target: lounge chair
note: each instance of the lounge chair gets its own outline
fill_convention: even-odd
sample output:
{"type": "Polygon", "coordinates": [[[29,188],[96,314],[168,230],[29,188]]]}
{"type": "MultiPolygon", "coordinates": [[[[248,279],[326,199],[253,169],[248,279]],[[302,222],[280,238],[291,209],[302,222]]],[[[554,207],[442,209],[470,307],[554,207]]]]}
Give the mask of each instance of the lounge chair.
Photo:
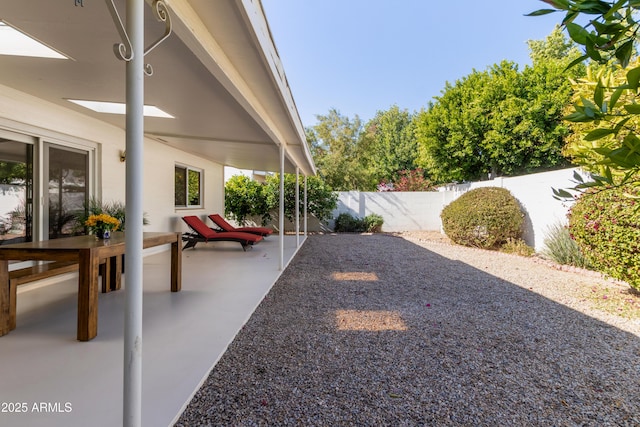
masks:
{"type": "Polygon", "coordinates": [[[188,233],[184,233],[182,237],[183,241],[187,242],[183,249],[194,248],[199,241],[205,243],[213,241],[228,241],[237,242],[241,244],[244,251],[249,247],[262,240],[262,236],[248,233],[238,232],[218,232],[208,227],[198,216],[184,216],[182,218],[192,231],[188,233]]]}
{"type": "Polygon", "coordinates": [[[271,228],[263,227],[234,227],[224,219],[221,215],[217,214],[212,214],[207,217],[215,224],[217,229],[222,232],[243,232],[257,235],[265,237],[273,233],[273,231],[271,228]]]}

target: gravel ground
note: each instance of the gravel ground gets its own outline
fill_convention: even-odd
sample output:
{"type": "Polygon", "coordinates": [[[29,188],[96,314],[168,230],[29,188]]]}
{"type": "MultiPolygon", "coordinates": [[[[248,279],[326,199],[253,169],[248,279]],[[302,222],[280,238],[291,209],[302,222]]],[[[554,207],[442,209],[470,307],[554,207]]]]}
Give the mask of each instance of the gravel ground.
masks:
{"type": "Polygon", "coordinates": [[[572,297],[574,290],[604,279],[579,272],[560,271],[529,258],[461,247],[408,236],[342,234],[311,236],[222,357],[179,420],[176,426],[404,426],[427,425],[508,426],[640,426],[640,323],[595,310],[587,302],[572,297]]]}

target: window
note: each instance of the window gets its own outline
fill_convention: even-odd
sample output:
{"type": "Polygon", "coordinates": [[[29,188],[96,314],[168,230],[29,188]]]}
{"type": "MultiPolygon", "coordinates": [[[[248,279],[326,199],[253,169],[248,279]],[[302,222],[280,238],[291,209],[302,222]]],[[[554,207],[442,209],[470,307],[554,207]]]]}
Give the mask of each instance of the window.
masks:
{"type": "Polygon", "coordinates": [[[175,165],[175,207],[202,207],[202,170],[180,165],[175,165]]]}

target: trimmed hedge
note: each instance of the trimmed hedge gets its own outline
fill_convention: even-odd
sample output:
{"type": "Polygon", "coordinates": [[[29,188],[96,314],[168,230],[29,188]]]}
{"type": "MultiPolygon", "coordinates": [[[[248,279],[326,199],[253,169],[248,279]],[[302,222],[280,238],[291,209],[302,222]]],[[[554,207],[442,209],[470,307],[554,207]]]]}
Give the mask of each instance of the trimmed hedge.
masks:
{"type": "Polygon", "coordinates": [[[380,232],[384,221],[382,216],[375,214],[368,215],[363,218],[354,217],[348,213],[341,213],[335,220],[334,230],[337,232],[380,232]]]}
{"type": "Polygon", "coordinates": [[[627,282],[635,289],[640,290],[640,212],[637,198],[640,193],[637,187],[630,185],[622,187],[588,191],[582,195],[571,209],[569,215],[569,231],[572,237],[578,244],[586,258],[595,269],[610,276],[627,282]]]}
{"type": "Polygon", "coordinates": [[[483,187],[466,192],[443,209],[440,215],[445,233],[454,243],[462,245],[487,249],[497,249],[512,239],[520,239],[522,235],[522,228],[524,220],[524,215],[516,198],[506,189],[495,187],[483,187]]]}

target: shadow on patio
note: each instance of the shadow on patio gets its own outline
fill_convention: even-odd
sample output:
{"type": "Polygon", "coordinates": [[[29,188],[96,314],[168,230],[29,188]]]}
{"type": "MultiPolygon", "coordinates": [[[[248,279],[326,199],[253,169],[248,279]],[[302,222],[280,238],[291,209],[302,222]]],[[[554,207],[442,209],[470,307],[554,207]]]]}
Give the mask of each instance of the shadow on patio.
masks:
{"type": "MultiPolygon", "coordinates": [[[[145,426],[165,426],[171,423],[279,276],[279,236],[272,236],[245,253],[239,245],[230,242],[203,244],[183,252],[182,292],[171,293],[169,289],[170,252],[148,255],[144,261],[143,355],[143,421],[145,426]]],[[[77,279],[70,275],[68,280],[35,289],[22,288],[18,295],[17,329],[0,338],[0,403],[0,425],[23,426],[113,426],[122,424],[124,291],[99,295],[98,337],[89,342],[76,342],[77,279]]],[[[285,236],[285,263],[292,258],[296,250],[296,236],[285,236]]]]}

